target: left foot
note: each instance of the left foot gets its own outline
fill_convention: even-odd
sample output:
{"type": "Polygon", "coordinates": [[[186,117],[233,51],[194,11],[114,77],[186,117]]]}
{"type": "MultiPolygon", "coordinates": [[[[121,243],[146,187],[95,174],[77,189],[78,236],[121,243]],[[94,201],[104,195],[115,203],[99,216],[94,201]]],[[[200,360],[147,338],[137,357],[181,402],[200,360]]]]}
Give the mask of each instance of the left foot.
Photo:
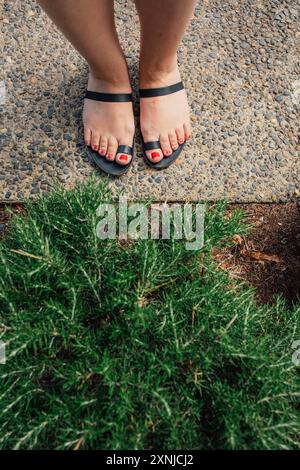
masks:
{"type": "MultiPolygon", "coordinates": [[[[141,131],[143,136],[144,142],[159,141],[162,148],[146,151],[146,155],[151,162],[157,163],[164,158],[170,157],[177,148],[191,137],[191,129],[189,107],[185,89],[169,95],[150,98],[140,98],[140,111],[141,131]]],[[[140,89],[155,88],[169,86],[181,81],[180,74],[177,63],[173,70],[166,72],[151,74],[147,71],[147,78],[141,75],[140,84],[140,89]]]]}

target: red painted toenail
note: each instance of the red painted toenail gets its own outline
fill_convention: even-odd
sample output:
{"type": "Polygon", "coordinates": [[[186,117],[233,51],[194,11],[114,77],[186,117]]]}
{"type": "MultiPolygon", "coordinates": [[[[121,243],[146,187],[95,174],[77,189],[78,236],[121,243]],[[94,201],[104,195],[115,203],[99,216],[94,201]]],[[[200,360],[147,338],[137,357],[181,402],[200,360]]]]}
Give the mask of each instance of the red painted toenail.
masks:
{"type": "Polygon", "coordinates": [[[101,149],[100,151],[101,155],[105,155],[105,150],[101,149]]]}
{"type": "Polygon", "coordinates": [[[152,158],[156,158],[160,157],[160,153],[156,152],[152,152],[151,155],[152,158]]]}
{"type": "Polygon", "coordinates": [[[93,150],[98,150],[98,146],[96,145],[94,145],[93,148],[93,150]]]}
{"type": "Polygon", "coordinates": [[[121,156],[120,154],[119,160],[123,160],[123,161],[127,160],[127,155],[123,154],[121,156]]]}

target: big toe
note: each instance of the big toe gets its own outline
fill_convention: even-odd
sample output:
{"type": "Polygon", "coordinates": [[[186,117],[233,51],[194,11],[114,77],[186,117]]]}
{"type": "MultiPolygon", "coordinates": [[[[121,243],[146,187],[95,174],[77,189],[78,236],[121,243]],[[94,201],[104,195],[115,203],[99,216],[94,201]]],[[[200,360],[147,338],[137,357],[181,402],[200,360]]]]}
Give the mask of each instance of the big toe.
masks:
{"type": "Polygon", "coordinates": [[[146,151],[146,155],[149,160],[153,163],[157,163],[161,161],[163,158],[163,154],[161,149],[159,148],[157,149],[146,151]]]}
{"type": "Polygon", "coordinates": [[[131,161],[133,157],[132,137],[128,135],[121,138],[119,140],[119,145],[117,150],[116,161],[119,165],[124,166],[128,165],[131,161]]]}
{"type": "Polygon", "coordinates": [[[132,156],[123,152],[119,153],[117,153],[116,160],[117,163],[122,166],[125,166],[129,164],[132,158],[132,156]]]}

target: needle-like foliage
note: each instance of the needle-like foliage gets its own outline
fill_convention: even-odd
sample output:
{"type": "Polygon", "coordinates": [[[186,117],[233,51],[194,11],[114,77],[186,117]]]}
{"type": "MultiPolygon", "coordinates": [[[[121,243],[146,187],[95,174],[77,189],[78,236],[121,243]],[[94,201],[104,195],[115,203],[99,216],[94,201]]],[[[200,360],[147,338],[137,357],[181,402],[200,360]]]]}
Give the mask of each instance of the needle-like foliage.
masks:
{"type": "Polygon", "coordinates": [[[0,449],[7,449],[251,449],[299,449],[299,369],[292,361],[292,342],[300,338],[299,318],[300,306],[289,309],[280,298],[270,306],[258,306],[251,288],[232,280],[216,266],[210,254],[212,249],[245,229],[238,211],[230,217],[224,215],[225,206],[222,202],[206,212],[205,227],[205,247],[200,251],[187,251],[183,240],[141,240],[125,243],[115,240],[101,241],[96,234],[96,209],[101,203],[112,200],[106,186],[91,179],[69,191],[59,188],[33,203],[27,202],[27,214],[13,216],[8,236],[0,244],[0,339],[6,343],[7,361],[0,366],[0,449]]]}

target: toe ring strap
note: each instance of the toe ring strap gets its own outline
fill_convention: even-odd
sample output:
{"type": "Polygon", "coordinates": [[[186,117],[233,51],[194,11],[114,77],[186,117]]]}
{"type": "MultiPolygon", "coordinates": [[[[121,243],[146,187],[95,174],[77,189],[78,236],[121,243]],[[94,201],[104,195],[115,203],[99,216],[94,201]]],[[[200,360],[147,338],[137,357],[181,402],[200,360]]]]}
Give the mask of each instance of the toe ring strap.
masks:
{"type": "Polygon", "coordinates": [[[144,143],[144,149],[147,151],[151,150],[160,149],[161,147],[161,145],[159,141],[151,141],[153,142],[148,142],[144,143]]]}
{"type": "Polygon", "coordinates": [[[120,145],[118,148],[117,153],[122,153],[130,155],[133,155],[133,147],[132,147],[125,145],[120,145]]]}

